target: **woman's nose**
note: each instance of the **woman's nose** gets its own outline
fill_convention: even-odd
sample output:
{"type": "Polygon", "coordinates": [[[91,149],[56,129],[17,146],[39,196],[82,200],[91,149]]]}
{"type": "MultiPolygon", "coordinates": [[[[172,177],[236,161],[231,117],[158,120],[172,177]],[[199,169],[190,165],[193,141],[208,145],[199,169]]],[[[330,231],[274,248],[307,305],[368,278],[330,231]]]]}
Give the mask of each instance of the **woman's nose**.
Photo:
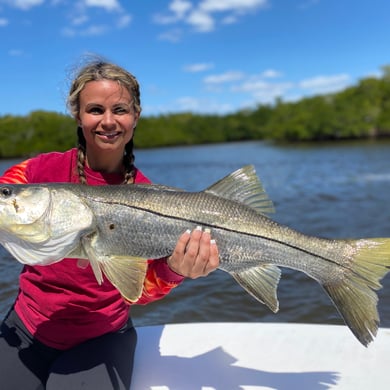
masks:
{"type": "Polygon", "coordinates": [[[102,120],[102,125],[107,126],[111,126],[115,125],[115,121],[114,114],[110,111],[108,110],[104,112],[102,120]]]}

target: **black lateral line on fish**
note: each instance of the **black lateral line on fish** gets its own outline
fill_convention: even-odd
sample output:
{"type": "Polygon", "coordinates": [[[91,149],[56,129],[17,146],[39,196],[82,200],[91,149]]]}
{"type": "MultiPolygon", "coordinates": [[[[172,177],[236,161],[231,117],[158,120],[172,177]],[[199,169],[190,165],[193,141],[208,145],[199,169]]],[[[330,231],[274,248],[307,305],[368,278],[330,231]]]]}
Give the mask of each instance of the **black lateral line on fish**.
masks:
{"type": "MultiPolygon", "coordinates": [[[[269,237],[259,235],[248,232],[237,231],[229,228],[211,224],[203,223],[201,225],[205,227],[219,229],[228,232],[237,233],[270,241],[296,250],[299,252],[304,253],[322,260],[329,263],[336,265],[347,270],[362,279],[369,280],[363,276],[359,273],[343,264],[335,261],[331,259],[296,246],[289,243],[280,241],[280,240],[269,237]]],[[[172,220],[183,221],[198,225],[201,223],[199,221],[170,215],[143,207],[138,206],[130,205],[125,202],[112,200],[108,201],[101,199],[93,199],[96,201],[107,204],[115,204],[125,206],[159,216],[174,219],[172,220]]]]}
{"type": "MultiPolygon", "coordinates": [[[[248,232],[239,232],[235,230],[220,226],[206,223],[202,223],[203,227],[213,228],[223,230],[227,232],[238,233],[271,241],[277,243],[318,258],[330,263],[335,264],[341,267],[346,268],[344,265],[336,262],[331,259],[322,256],[309,251],[291,244],[272,238],[255,234],[248,232]]],[[[183,221],[199,225],[201,223],[199,221],[190,219],[183,219],[185,218],[170,215],[160,212],[142,207],[138,207],[133,205],[129,205],[124,202],[112,200],[106,201],[99,199],[100,203],[115,204],[125,206],[138,210],[143,211],[163,217],[170,218],[174,220],[183,221]]]]}

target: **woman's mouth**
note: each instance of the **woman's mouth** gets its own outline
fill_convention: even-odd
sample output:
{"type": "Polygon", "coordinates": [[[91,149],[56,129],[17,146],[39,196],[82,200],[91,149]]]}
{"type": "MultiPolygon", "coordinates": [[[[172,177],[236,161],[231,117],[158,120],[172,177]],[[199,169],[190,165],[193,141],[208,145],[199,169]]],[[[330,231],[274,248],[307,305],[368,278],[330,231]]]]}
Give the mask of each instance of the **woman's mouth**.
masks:
{"type": "Polygon", "coordinates": [[[118,131],[107,132],[101,131],[95,131],[95,134],[99,136],[110,140],[115,138],[119,136],[122,133],[118,131]]]}

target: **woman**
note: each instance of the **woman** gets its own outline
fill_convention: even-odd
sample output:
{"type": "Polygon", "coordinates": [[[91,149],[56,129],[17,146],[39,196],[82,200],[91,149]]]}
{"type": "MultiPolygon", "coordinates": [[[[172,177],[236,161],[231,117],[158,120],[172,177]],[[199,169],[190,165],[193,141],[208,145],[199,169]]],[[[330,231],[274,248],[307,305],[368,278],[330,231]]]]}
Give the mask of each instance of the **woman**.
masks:
{"type": "MultiPolygon", "coordinates": [[[[136,338],[136,334],[129,317],[129,305],[107,279],[100,287],[87,260],[67,259],[48,266],[24,266],[19,279],[20,289],[14,304],[1,326],[0,343],[0,381],[4,389],[108,389],[129,389],[136,338]]],[[[134,166],[133,143],[134,130],[141,114],[139,85],[136,79],[124,69],[113,64],[101,61],[94,61],[82,68],[72,84],[68,98],[68,106],[77,123],[78,147],[62,153],[55,152],[39,155],[10,168],[0,179],[1,183],[75,182],[90,185],[100,185],[128,183],[149,183],[148,179],[134,166]]],[[[172,255],[168,258],[149,261],[142,295],[136,303],[143,304],[162,298],[183,281],[184,277],[196,278],[207,275],[219,266],[218,250],[208,231],[198,228],[191,232],[183,232],[172,255]]]]}

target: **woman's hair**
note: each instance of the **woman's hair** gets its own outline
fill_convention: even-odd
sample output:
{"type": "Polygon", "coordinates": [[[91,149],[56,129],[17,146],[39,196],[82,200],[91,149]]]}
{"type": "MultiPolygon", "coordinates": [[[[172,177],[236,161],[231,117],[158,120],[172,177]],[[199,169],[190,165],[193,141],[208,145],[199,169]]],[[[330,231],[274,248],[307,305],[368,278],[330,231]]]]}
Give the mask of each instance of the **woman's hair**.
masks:
{"type": "MultiPolygon", "coordinates": [[[[74,118],[78,118],[80,107],[80,94],[87,82],[102,80],[112,80],[117,82],[123,87],[127,89],[133,101],[133,108],[135,113],[140,114],[141,110],[140,95],[140,90],[139,83],[133,75],[121,67],[112,63],[99,59],[95,59],[82,67],[74,79],[71,85],[67,101],[68,109],[74,118]]],[[[80,126],[77,128],[78,146],[78,159],[77,168],[80,182],[86,185],[86,179],[84,170],[86,154],[86,141],[80,126]]],[[[126,144],[123,162],[125,169],[125,183],[133,183],[135,174],[133,146],[133,138],[126,144]]]]}

